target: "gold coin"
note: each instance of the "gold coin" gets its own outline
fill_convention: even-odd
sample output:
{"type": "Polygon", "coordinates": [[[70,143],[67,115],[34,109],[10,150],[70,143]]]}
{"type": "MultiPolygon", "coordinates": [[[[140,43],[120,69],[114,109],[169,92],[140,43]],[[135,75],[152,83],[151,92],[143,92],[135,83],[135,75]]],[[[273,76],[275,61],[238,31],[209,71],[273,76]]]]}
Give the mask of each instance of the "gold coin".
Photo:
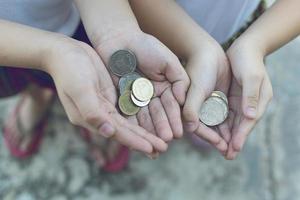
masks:
{"type": "Polygon", "coordinates": [[[226,103],[227,104],[228,104],[228,100],[227,97],[223,92],[219,91],[213,91],[211,95],[211,96],[215,96],[220,98],[224,100],[226,103]]]}
{"type": "Polygon", "coordinates": [[[150,100],[153,96],[154,92],[154,88],[153,85],[150,80],[142,77],[135,80],[132,85],[132,91],[135,98],[140,101],[144,102],[150,100]]]}
{"type": "Polygon", "coordinates": [[[136,99],[132,93],[131,91],[131,99],[134,104],[139,107],[143,107],[148,105],[149,104],[151,100],[145,101],[143,102],[136,99]]]}
{"type": "Polygon", "coordinates": [[[211,96],[213,97],[209,97],[202,105],[199,112],[199,118],[202,122],[208,126],[215,126],[220,124],[224,122],[226,119],[228,115],[228,106],[223,99],[220,99],[222,98],[211,96]]]}
{"type": "Polygon", "coordinates": [[[140,108],[135,105],[132,101],[130,96],[131,94],[131,92],[130,91],[126,91],[119,97],[118,104],[120,109],[122,113],[129,116],[137,114],[139,112],[140,108]]]}

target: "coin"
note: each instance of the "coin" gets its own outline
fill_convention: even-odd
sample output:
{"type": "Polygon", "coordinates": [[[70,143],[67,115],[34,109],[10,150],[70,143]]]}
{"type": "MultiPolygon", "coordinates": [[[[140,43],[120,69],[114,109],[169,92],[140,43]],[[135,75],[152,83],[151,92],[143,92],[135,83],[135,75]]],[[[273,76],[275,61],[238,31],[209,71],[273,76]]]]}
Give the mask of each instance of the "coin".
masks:
{"type": "Polygon", "coordinates": [[[122,76],[129,73],[133,72],[136,68],[137,62],[135,55],[135,54],[130,51],[126,50],[119,50],[114,53],[113,54],[111,57],[108,65],[113,74],[117,75],[118,76],[122,76]]]}
{"type": "Polygon", "coordinates": [[[223,92],[219,91],[213,91],[211,95],[211,96],[215,96],[220,98],[224,100],[226,103],[227,104],[228,104],[228,100],[226,96],[223,92]]]}
{"type": "Polygon", "coordinates": [[[125,91],[130,90],[131,90],[131,88],[133,81],[141,77],[141,75],[135,72],[134,72],[127,74],[123,76],[119,79],[119,85],[118,83],[120,94],[122,95],[125,91]]]}
{"type": "Polygon", "coordinates": [[[125,91],[124,94],[119,97],[118,104],[120,109],[122,113],[129,116],[134,115],[141,109],[135,105],[131,100],[130,96],[131,92],[129,91],[125,91]]]}
{"type": "Polygon", "coordinates": [[[148,105],[149,104],[151,100],[145,101],[144,102],[137,100],[134,96],[132,92],[131,93],[131,99],[134,104],[139,107],[143,107],[148,105]]]}
{"type": "Polygon", "coordinates": [[[135,98],[140,101],[146,101],[150,100],[153,96],[154,92],[154,88],[150,80],[142,77],[135,80],[132,85],[132,91],[135,98]]]}
{"type": "Polygon", "coordinates": [[[210,96],[202,105],[199,112],[199,119],[205,124],[209,126],[215,126],[220,124],[224,122],[228,115],[228,106],[225,102],[225,101],[218,97],[210,96]]]}

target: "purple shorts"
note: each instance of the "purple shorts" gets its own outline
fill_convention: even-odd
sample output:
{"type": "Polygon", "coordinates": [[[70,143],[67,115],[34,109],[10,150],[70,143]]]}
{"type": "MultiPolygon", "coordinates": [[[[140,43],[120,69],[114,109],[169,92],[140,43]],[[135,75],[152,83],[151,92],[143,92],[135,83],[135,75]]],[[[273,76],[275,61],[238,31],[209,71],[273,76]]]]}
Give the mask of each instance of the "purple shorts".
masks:
{"type": "MultiPolygon", "coordinates": [[[[44,72],[39,70],[27,69],[12,67],[0,67],[0,98],[2,97],[6,97],[14,95],[24,90],[30,84],[36,84],[39,86],[52,89],[55,90],[55,86],[53,80],[50,75],[44,72]]],[[[80,23],[74,35],[73,34],[73,38],[87,43],[91,46],[91,44],[87,36],[83,26],[82,23],[80,23]]]]}

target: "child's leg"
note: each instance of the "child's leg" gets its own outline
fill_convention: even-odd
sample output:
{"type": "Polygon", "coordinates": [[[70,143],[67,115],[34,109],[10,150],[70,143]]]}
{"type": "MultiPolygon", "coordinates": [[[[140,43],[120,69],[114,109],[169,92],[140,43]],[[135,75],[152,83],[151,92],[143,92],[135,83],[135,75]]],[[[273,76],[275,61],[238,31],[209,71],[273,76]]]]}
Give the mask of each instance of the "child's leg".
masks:
{"type": "Polygon", "coordinates": [[[17,68],[7,67],[0,67],[0,97],[8,97],[17,94],[21,94],[21,99],[10,115],[6,118],[4,127],[3,128],[3,133],[10,150],[13,155],[24,158],[32,154],[34,152],[28,149],[36,148],[31,146],[38,146],[38,143],[33,141],[38,137],[34,138],[37,134],[43,132],[40,125],[44,122],[43,118],[45,118],[54,93],[51,89],[44,89],[37,85],[44,85],[50,87],[52,83],[45,73],[32,70],[25,70],[17,68]]]}
{"type": "MultiPolygon", "coordinates": [[[[14,132],[16,133],[15,137],[17,142],[18,142],[21,149],[23,150],[27,149],[28,145],[29,145],[34,133],[34,129],[41,121],[46,115],[50,105],[52,101],[53,92],[48,89],[45,89],[35,85],[30,85],[22,94],[22,104],[19,111],[17,115],[19,122],[19,127],[21,130],[14,132]]],[[[15,126],[15,123],[10,125],[15,126]]]]}

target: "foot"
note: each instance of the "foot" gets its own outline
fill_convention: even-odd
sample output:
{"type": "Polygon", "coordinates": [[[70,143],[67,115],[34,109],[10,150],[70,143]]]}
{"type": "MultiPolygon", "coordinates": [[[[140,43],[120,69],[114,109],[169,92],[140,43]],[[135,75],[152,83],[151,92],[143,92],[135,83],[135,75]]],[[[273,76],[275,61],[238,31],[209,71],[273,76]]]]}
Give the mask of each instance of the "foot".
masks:
{"type": "Polygon", "coordinates": [[[53,92],[49,90],[39,88],[36,86],[32,86],[26,91],[22,94],[22,98],[18,109],[16,115],[16,120],[11,122],[7,124],[6,130],[10,130],[10,140],[14,145],[14,146],[18,147],[20,151],[26,151],[31,143],[33,137],[33,133],[35,133],[35,129],[41,122],[45,116],[47,112],[52,101],[53,92]]]}
{"type": "Polygon", "coordinates": [[[108,172],[116,172],[120,171],[125,168],[128,163],[129,157],[129,152],[128,148],[113,140],[104,138],[100,136],[90,133],[86,130],[82,129],[81,133],[85,138],[89,145],[91,158],[94,160],[98,167],[108,172]]]}
{"type": "Polygon", "coordinates": [[[103,138],[98,138],[95,140],[94,138],[90,147],[91,149],[91,155],[99,167],[101,168],[105,166],[105,164],[113,161],[117,155],[120,149],[121,145],[115,141],[103,138]]]}

